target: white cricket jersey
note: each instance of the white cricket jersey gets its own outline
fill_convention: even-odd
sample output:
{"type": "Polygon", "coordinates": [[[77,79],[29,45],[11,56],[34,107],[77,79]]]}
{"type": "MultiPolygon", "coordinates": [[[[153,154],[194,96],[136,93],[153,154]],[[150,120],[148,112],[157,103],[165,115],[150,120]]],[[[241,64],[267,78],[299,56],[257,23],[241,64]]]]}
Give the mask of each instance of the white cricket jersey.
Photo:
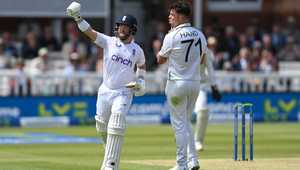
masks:
{"type": "Polygon", "coordinates": [[[207,50],[207,44],[206,39],[202,32],[197,29],[192,27],[190,23],[186,23],[178,26],[174,28],[165,36],[162,47],[158,54],[158,55],[163,57],[168,58],[169,62],[168,77],[169,80],[200,80],[200,63],[201,57],[207,50]]]}
{"type": "Polygon", "coordinates": [[[134,70],[135,64],[139,65],[143,65],[145,62],[145,58],[144,53],[140,46],[133,41],[131,43],[125,44],[117,37],[112,37],[105,35],[101,33],[97,33],[97,37],[94,43],[103,48],[104,53],[103,72],[103,84],[111,89],[117,89],[124,88],[126,84],[130,82],[135,81],[136,76],[134,70]]]}
{"type": "Polygon", "coordinates": [[[205,54],[201,60],[200,70],[201,82],[202,83],[208,83],[210,85],[215,85],[216,83],[216,81],[214,71],[213,64],[214,56],[213,52],[209,49],[208,48],[206,55],[205,54]]]}

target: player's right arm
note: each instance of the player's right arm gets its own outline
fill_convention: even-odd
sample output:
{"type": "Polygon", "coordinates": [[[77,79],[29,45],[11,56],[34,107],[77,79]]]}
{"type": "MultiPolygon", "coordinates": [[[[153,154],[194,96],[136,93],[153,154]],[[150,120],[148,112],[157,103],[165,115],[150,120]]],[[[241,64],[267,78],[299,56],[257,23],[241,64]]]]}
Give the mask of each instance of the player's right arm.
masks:
{"type": "Polygon", "coordinates": [[[171,39],[170,34],[167,34],[164,39],[163,42],[162,46],[156,57],[157,58],[157,62],[160,64],[164,64],[167,60],[171,52],[172,48],[172,37],[171,39]]]}
{"type": "MultiPolygon", "coordinates": [[[[95,31],[94,28],[93,30],[91,26],[85,31],[82,32],[89,37],[93,42],[97,39],[97,31],[95,31]]],[[[82,22],[85,20],[80,21],[82,22]]],[[[79,24],[81,23],[76,22],[79,24]]]]}
{"type": "Polygon", "coordinates": [[[74,1],[68,6],[66,11],[67,15],[73,18],[77,23],[79,29],[94,42],[99,46],[104,48],[105,47],[107,42],[108,36],[105,35],[94,30],[87,21],[82,18],[80,14],[81,4],[78,3],[74,1]]]}

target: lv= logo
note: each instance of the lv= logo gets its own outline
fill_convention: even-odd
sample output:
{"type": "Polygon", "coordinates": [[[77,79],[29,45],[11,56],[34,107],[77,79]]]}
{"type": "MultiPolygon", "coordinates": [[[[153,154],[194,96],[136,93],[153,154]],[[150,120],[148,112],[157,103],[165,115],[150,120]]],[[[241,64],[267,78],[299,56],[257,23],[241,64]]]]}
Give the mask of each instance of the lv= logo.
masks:
{"type": "Polygon", "coordinates": [[[285,101],[281,99],[276,101],[277,102],[273,103],[268,99],[264,101],[264,104],[265,120],[275,121],[280,120],[286,120],[288,119],[288,115],[297,107],[297,101],[296,99],[292,99],[289,101],[285,101]]]}

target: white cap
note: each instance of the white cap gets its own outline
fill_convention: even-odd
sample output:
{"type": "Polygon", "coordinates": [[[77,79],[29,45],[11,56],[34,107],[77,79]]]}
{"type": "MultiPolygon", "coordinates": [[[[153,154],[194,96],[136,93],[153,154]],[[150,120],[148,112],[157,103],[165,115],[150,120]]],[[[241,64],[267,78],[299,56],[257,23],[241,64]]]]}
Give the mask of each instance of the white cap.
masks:
{"type": "Polygon", "coordinates": [[[38,55],[41,56],[48,54],[48,49],[44,47],[42,48],[40,48],[38,52],[38,55]]]}

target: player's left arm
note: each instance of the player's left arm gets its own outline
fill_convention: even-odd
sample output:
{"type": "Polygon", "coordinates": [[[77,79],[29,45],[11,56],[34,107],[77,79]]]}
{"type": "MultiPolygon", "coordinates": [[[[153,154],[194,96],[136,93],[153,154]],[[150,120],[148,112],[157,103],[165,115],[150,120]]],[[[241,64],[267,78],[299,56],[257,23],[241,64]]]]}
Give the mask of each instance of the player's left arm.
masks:
{"type": "Polygon", "coordinates": [[[145,79],[146,71],[146,65],[144,64],[141,65],[137,64],[137,69],[136,73],[137,79],[145,79]]]}
{"type": "Polygon", "coordinates": [[[125,86],[128,88],[132,88],[134,91],[135,96],[141,96],[145,94],[146,90],[145,80],[146,72],[146,68],[144,52],[141,50],[139,57],[136,64],[137,68],[136,73],[136,81],[130,83],[125,86]]]}
{"type": "Polygon", "coordinates": [[[146,74],[146,65],[144,64],[140,64],[142,65],[137,64],[136,77],[137,77],[136,80],[135,85],[133,89],[136,91],[134,92],[135,96],[143,96],[146,92],[145,76],[146,74]]]}

